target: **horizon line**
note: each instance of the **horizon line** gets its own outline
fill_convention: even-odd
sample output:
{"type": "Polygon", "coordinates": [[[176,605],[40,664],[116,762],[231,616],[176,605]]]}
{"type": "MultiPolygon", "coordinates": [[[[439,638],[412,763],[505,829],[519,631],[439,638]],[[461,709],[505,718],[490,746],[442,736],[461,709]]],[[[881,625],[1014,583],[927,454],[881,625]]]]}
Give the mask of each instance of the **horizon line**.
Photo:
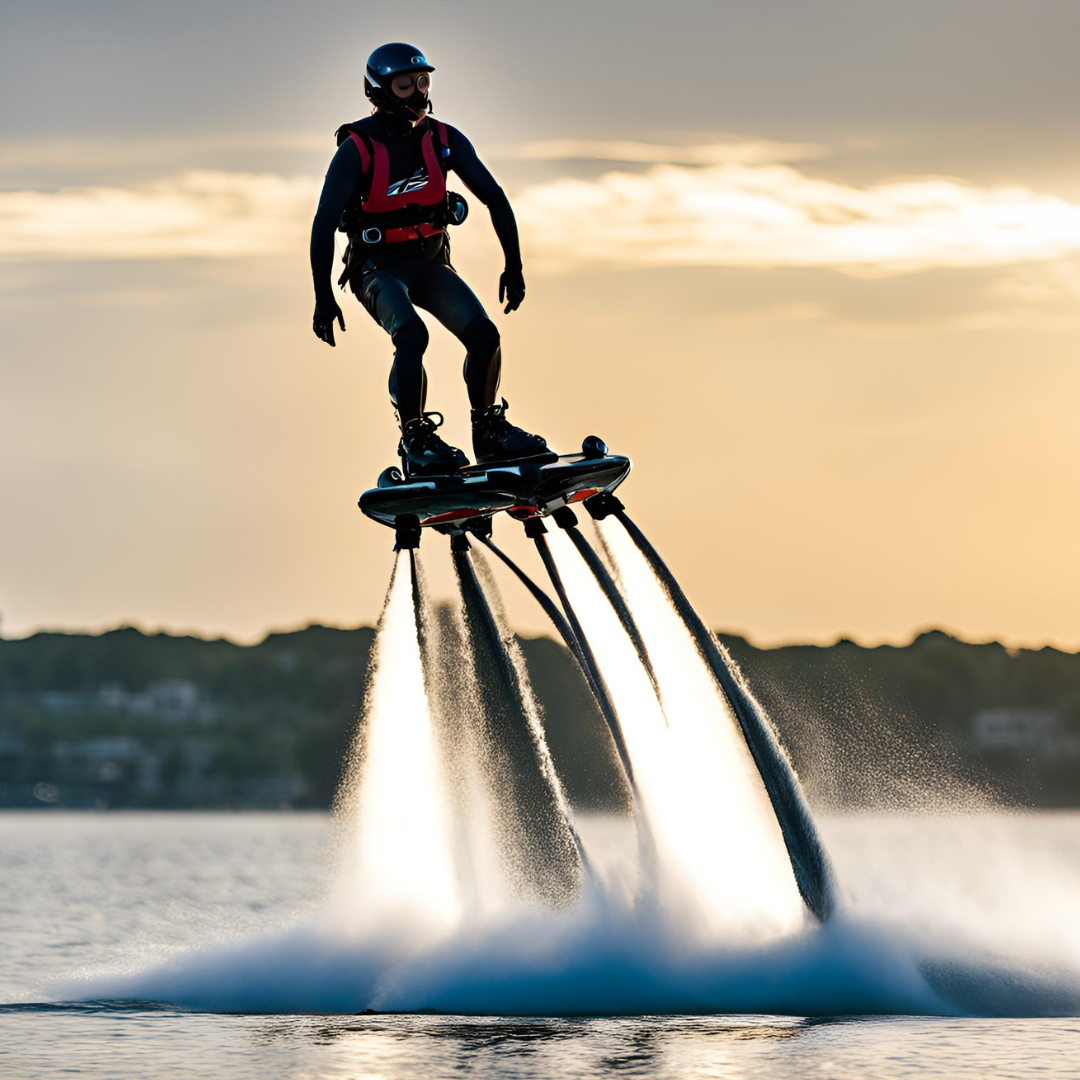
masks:
{"type": "MultiPolygon", "coordinates": [[[[1022,652],[1038,652],[1048,649],[1068,655],[1080,654],[1080,646],[1070,647],[1051,639],[1033,642],[1003,637],[973,638],[949,627],[926,624],[901,637],[869,637],[840,631],[823,639],[782,638],[765,642],[749,631],[710,628],[717,637],[738,637],[756,650],[767,651],[785,648],[808,647],[827,649],[846,643],[868,650],[884,647],[907,648],[923,637],[933,634],[941,634],[965,645],[999,645],[1012,656],[1022,652]]],[[[179,639],[187,638],[208,642],[224,641],[241,648],[252,648],[264,644],[272,637],[292,635],[312,629],[321,629],[348,632],[377,629],[377,624],[361,623],[353,625],[332,624],[313,620],[287,628],[268,628],[260,637],[248,639],[223,633],[214,634],[194,629],[178,629],[165,626],[148,627],[135,621],[109,624],[96,629],[79,628],[73,629],[42,625],[24,634],[7,637],[0,628],[0,643],[26,641],[39,635],[100,637],[123,630],[133,630],[146,637],[162,636],[179,639]]],[[[515,635],[527,640],[546,638],[559,641],[553,633],[524,634],[514,630],[515,635]]]]}

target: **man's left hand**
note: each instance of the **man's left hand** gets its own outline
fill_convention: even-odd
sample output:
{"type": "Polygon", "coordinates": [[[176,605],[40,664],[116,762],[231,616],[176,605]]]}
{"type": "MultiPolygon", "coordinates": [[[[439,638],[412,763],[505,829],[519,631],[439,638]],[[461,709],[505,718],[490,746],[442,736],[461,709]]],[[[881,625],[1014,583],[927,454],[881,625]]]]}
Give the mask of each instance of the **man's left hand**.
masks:
{"type": "Polygon", "coordinates": [[[499,303],[507,302],[503,313],[509,313],[518,309],[525,297],[526,289],[523,274],[520,269],[514,270],[507,268],[501,276],[499,283],[499,303]]]}

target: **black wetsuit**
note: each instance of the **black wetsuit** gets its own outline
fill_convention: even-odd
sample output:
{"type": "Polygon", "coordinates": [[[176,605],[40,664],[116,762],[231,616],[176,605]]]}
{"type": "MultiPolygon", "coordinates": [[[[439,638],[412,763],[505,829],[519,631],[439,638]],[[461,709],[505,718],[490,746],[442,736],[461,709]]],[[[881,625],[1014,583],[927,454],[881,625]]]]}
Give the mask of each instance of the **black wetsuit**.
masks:
{"type": "MultiPolygon", "coordinates": [[[[467,351],[464,372],[472,407],[480,410],[494,401],[501,365],[499,332],[472,291],[451,266],[445,231],[426,238],[367,247],[352,261],[349,281],[354,292],[378,323],[390,334],[396,350],[390,378],[390,394],[403,423],[421,414],[427,385],[422,362],[429,335],[415,308],[427,309],[463,343],[467,351]]],[[[367,182],[356,143],[346,135],[328,169],[312,230],[310,256],[318,307],[332,312],[336,307],[332,283],[335,250],[334,234],[347,207],[363,194],[363,185],[367,182]]],[[[509,271],[520,272],[521,262],[516,223],[507,197],[463,134],[446,124],[449,155],[446,166],[460,177],[470,192],[488,207],[509,271]]],[[[413,126],[396,123],[380,112],[348,126],[351,130],[371,136],[387,147],[390,183],[426,175],[421,145],[431,120],[413,126]]]]}

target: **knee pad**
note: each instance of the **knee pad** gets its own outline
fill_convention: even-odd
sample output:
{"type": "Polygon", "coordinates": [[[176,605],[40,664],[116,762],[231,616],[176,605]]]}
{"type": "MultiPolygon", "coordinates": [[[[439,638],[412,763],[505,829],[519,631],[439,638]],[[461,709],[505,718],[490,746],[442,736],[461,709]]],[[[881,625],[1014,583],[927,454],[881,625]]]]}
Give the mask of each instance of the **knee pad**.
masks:
{"type": "Polygon", "coordinates": [[[392,337],[392,341],[398,354],[422,356],[428,346],[429,336],[427,328],[419,318],[409,320],[396,330],[392,337]]]}
{"type": "Polygon", "coordinates": [[[461,340],[468,352],[485,361],[491,358],[500,347],[500,333],[495,324],[485,316],[479,316],[471,321],[461,333],[461,340]]]}

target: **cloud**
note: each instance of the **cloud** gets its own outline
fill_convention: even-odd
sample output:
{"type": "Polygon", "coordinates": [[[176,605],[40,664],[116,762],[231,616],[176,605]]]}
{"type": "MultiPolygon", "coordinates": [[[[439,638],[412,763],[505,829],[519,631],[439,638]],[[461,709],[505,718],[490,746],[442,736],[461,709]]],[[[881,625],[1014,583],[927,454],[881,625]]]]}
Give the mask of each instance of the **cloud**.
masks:
{"type": "MultiPolygon", "coordinates": [[[[513,197],[530,266],[554,273],[582,270],[701,266],[748,268],[823,268],[861,276],[879,276],[938,268],[974,268],[1050,262],[1080,252],[1080,205],[1021,186],[987,188],[953,178],[926,176],[864,186],[816,177],[794,164],[773,160],[787,148],[787,157],[819,150],[809,145],[742,141],[676,147],[636,143],[526,143],[521,154],[550,157],[613,155],[648,167],[634,171],[608,171],[593,178],[559,177],[524,188],[513,197]]],[[[53,191],[0,192],[0,256],[73,259],[232,258],[301,252],[319,191],[318,178],[203,170],[144,184],[69,188],[53,191]]]]}
{"type": "Polygon", "coordinates": [[[301,248],[318,196],[319,182],[316,178],[212,171],[188,171],[176,177],[129,187],[81,187],[49,192],[0,192],[0,256],[78,259],[164,259],[190,257],[229,258],[276,254],[301,248]]]}
{"type": "Polygon", "coordinates": [[[792,166],[729,164],[696,168],[665,164],[637,173],[610,171],[592,180],[560,178],[528,188],[514,200],[532,254],[550,270],[691,266],[827,268],[854,274],[888,274],[943,267],[966,268],[1055,259],[1080,250],[1080,206],[1022,187],[986,189],[953,178],[923,177],[863,187],[813,177],[792,166]]]}
{"type": "Polygon", "coordinates": [[[240,160],[253,154],[283,154],[312,153],[325,156],[334,144],[328,133],[267,131],[246,131],[238,133],[205,133],[187,136],[172,135],[117,138],[58,138],[51,136],[5,138],[0,145],[0,174],[62,172],[70,176],[95,171],[131,170],[170,169],[186,167],[211,168],[224,160],[240,160]]]}

